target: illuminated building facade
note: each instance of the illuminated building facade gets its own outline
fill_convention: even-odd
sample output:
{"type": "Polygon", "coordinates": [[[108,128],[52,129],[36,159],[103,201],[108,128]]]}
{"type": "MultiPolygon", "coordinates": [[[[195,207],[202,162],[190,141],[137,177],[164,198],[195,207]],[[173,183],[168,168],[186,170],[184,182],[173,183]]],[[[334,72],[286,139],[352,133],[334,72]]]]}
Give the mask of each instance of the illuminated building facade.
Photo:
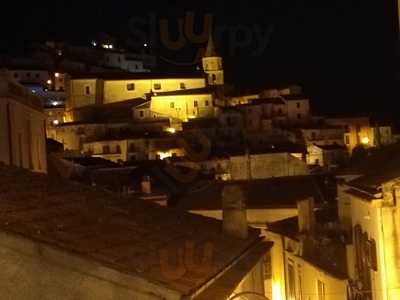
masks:
{"type": "Polygon", "coordinates": [[[34,96],[22,86],[16,83],[5,74],[0,74],[0,161],[6,164],[20,167],[43,173],[47,172],[46,147],[45,118],[40,101],[41,100],[34,96]]]}

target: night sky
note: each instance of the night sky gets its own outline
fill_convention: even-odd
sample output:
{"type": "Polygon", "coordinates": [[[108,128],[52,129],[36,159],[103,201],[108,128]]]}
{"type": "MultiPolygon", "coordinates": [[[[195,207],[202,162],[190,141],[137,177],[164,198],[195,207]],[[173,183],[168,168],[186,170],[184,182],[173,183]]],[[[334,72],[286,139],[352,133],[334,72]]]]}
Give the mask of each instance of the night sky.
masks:
{"type": "MultiPolygon", "coordinates": [[[[168,18],[171,25],[176,23],[177,18],[184,17],[186,11],[195,11],[197,23],[201,28],[204,14],[209,13],[213,14],[216,28],[224,26],[230,30],[241,24],[245,27],[269,32],[267,45],[261,53],[253,55],[258,42],[253,37],[247,46],[232,53],[232,45],[226,35],[218,41],[219,51],[224,57],[226,76],[229,83],[241,88],[260,88],[278,83],[297,82],[304,85],[308,94],[313,98],[314,110],[325,113],[348,112],[371,113],[400,112],[400,107],[396,110],[392,109],[400,99],[397,89],[398,81],[397,30],[395,4],[395,0],[381,1],[376,0],[368,1],[337,0],[329,1],[299,0],[239,1],[196,1],[176,2],[166,1],[161,2],[149,1],[140,5],[138,1],[109,1],[103,3],[88,1],[55,1],[51,4],[32,1],[4,11],[1,20],[2,40],[0,52],[22,52],[28,43],[52,39],[68,41],[77,44],[87,43],[97,32],[106,32],[125,42],[135,37],[128,21],[137,16],[147,21],[149,14],[154,14],[158,20],[168,18]]],[[[183,50],[170,51],[158,43],[150,45],[155,54],[183,63],[190,62],[199,46],[188,42],[183,50]]],[[[178,31],[172,25],[170,31],[173,36],[178,31]]]]}

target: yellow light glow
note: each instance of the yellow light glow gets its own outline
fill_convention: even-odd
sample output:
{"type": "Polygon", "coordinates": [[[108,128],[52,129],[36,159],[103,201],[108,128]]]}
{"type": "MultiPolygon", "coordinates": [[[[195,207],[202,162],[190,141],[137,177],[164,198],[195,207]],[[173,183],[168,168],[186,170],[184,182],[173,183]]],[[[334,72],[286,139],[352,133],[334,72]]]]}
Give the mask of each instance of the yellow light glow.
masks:
{"type": "Polygon", "coordinates": [[[55,73],[55,77],[57,78],[61,75],[59,73],[55,73]]]}
{"type": "Polygon", "coordinates": [[[166,131],[172,134],[175,134],[176,133],[176,129],[171,127],[172,128],[167,128],[166,131]]]}
{"type": "Polygon", "coordinates": [[[162,160],[166,158],[172,157],[171,153],[167,152],[157,152],[157,154],[160,158],[162,160]]]}
{"type": "Polygon", "coordinates": [[[53,125],[59,125],[59,121],[57,120],[53,120],[53,125]]]}
{"type": "Polygon", "coordinates": [[[189,119],[195,119],[197,117],[193,115],[189,115],[188,118],[189,119]]]}
{"type": "Polygon", "coordinates": [[[49,78],[49,80],[47,80],[47,84],[50,84],[48,85],[52,84],[52,82],[49,78]]]}
{"type": "Polygon", "coordinates": [[[361,140],[362,144],[366,145],[370,144],[368,143],[370,142],[368,137],[363,137],[361,140]]]}
{"type": "Polygon", "coordinates": [[[279,282],[273,282],[272,287],[272,300],[283,300],[281,288],[281,286],[279,282]]]}

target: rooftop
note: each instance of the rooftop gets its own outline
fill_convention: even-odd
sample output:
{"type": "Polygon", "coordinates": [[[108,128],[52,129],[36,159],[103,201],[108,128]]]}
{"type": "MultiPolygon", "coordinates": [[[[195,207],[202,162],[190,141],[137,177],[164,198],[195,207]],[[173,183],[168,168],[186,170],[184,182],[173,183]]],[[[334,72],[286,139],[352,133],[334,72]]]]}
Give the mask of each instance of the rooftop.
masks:
{"type": "Polygon", "coordinates": [[[309,97],[308,97],[304,95],[285,95],[281,96],[281,97],[288,101],[301,100],[309,100],[309,97]]]}
{"type": "Polygon", "coordinates": [[[201,72],[183,73],[179,74],[167,73],[157,73],[151,72],[139,73],[117,72],[111,72],[107,73],[104,72],[100,73],[79,73],[71,74],[71,80],[78,79],[92,79],[115,80],[138,80],[155,79],[153,80],[160,79],[184,79],[188,78],[190,79],[201,78],[205,78],[205,74],[201,72]]]}
{"type": "Polygon", "coordinates": [[[103,191],[58,178],[37,174],[24,170],[0,165],[0,230],[70,253],[87,260],[93,261],[111,269],[133,276],[138,276],[156,284],[161,285],[185,295],[191,294],[253,246],[260,243],[259,230],[249,229],[249,236],[245,241],[232,238],[222,233],[222,226],[220,221],[172,209],[163,208],[152,204],[133,199],[121,199],[103,191]],[[186,242],[193,242],[196,246],[209,242],[213,245],[213,255],[212,268],[198,272],[194,270],[188,271],[183,278],[172,280],[162,274],[159,251],[175,251],[184,246],[186,242]]]}
{"type": "Polygon", "coordinates": [[[400,159],[399,155],[400,149],[400,143],[397,143],[378,150],[372,153],[364,159],[358,162],[353,162],[346,171],[354,173],[362,174],[363,176],[352,181],[348,184],[358,189],[365,191],[371,194],[375,194],[380,192],[380,188],[382,184],[400,177],[400,159]]]}
{"type": "Polygon", "coordinates": [[[196,95],[211,94],[213,93],[213,89],[209,88],[199,88],[197,89],[186,89],[173,91],[163,92],[156,92],[154,93],[154,97],[161,96],[168,96],[173,95],[171,96],[178,95],[196,95]]]}
{"type": "Polygon", "coordinates": [[[338,227],[333,226],[334,222],[334,218],[326,211],[322,210],[317,210],[315,214],[316,221],[314,234],[308,235],[299,233],[298,216],[268,224],[268,231],[273,232],[296,241],[303,243],[301,257],[312,265],[321,270],[330,274],[339,279],[344,280],[348,278],[347,272],[346,253],[346,249],[345,244],[350,237],[338,227]]]}
{"type": "Polygon", "coordinates": [[[259,180],[228,182],[209,182],[201,188],[196,189],[183,197],[178,204],[178,208],[189,210],[222,210],[222,193],[223,187],[227,184],[237,184],[242,188],[246,201],[246,207],[249,209],[282,208],[292,208],[297,207],[297,201],[305,199],[313,196],[317,203],[322,203],[323,199],[321,197],[323,194],[321,187],[319,178],[312,176],[295,176],[289,177],[274,178],[259,180]]]}

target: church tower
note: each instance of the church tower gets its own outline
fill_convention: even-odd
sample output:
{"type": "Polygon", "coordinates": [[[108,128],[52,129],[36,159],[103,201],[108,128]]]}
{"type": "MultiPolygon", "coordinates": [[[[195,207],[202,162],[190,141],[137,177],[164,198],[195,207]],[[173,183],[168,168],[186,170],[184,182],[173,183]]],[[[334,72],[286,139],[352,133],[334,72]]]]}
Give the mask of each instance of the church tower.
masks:
{"type": "Polygon", "coordinates": [[[208,75],[208,84],[212,86],[220,86],[224,85],[224,73],[222,65],[222,59],[216,52],[212,36],[211,29],[205,54],[202,59],[202,63],[204,72],[208,75]]]}

